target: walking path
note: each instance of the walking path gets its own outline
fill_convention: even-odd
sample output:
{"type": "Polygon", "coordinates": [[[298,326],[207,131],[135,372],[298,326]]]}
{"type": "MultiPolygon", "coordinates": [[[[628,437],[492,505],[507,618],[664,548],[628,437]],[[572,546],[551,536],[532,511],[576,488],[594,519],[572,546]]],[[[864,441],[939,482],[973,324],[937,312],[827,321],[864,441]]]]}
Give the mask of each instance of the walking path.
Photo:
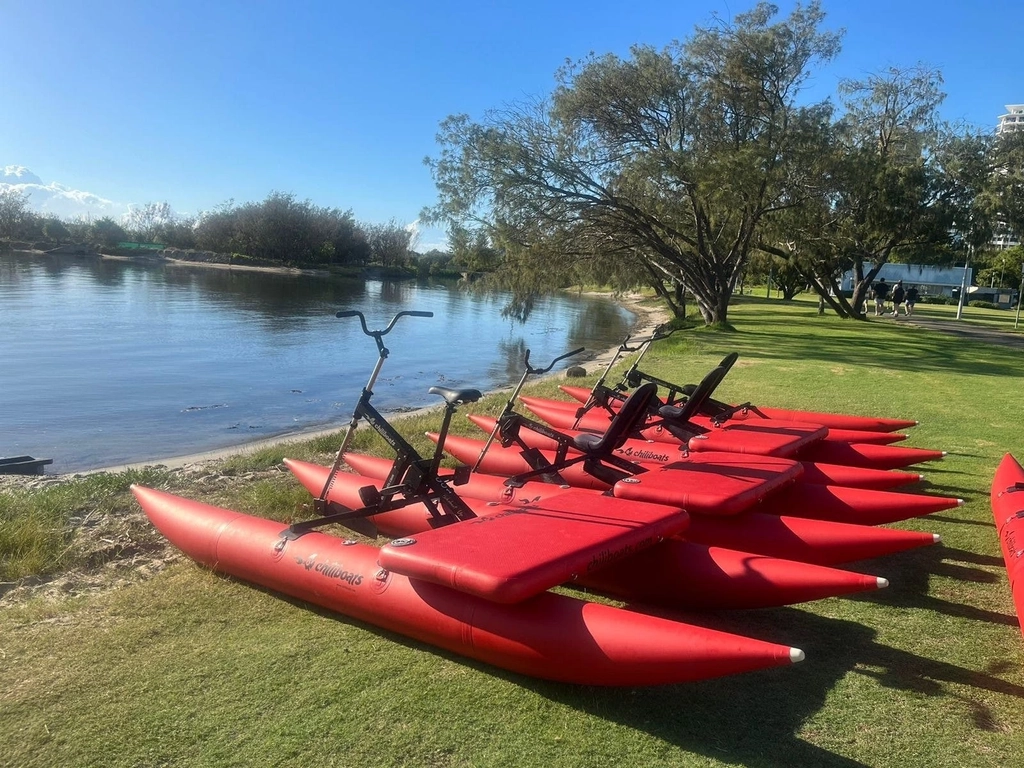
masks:
{"type": "Polygon", "coordinates": [[[915,316],[911,319],[903,319],[903,321],[925,328],[945,333],[969,340],[1024,350],[1024,334],[1006,332],[989,327],[976,325],[960,321],[915,316]]]}

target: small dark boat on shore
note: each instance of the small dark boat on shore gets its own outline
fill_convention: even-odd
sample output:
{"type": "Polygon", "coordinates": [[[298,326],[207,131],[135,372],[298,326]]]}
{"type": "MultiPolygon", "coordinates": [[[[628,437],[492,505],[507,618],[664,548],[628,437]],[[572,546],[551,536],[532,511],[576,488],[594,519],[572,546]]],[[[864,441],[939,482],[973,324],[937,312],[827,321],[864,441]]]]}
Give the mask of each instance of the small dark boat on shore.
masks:
{"type": "Polygon", "coordinates": [[[37,459],[31,456],[24,455],[13,457],[0,457],[0,474],[44,474],[44,466],[54,463],[52,459],[37,459]]]}

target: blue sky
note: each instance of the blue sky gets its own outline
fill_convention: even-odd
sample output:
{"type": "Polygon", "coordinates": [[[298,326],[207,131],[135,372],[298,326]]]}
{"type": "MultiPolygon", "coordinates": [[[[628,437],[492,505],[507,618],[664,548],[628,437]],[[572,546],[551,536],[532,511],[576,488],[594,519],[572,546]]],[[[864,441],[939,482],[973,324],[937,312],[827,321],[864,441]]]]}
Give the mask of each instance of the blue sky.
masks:
{"type": "MultiPolygon", "coordinates": [[[[646,1],[478,2],[276,2],[3,0],[0,4],[0,166],[24,166],[42,181],[70,193],[90,193],[117,206],[167,200],[177,212],[197,212],[227,201],[261,200],[271,191],[291,192],[318,205],[352,209],[360,222],[411,221],[436,197],[424,156],[436,154],[435,137],[440,120],[460,111],[476,117],[507,102],[550,93],[558,66],[592,52],[626,55],[633,42],[661,46],[688,36],[696,24],[747,10],[752,3],[646,1]]],[[[934,65],[943,71],[947,96],[942,116],[988,128],[994,125],[1005,104],[1024,102],[1023,2],[967,3],[832,0],[824,4],[827,28],[846,27],[842,53],[834,64],[817,72],[814,95],[832,94],[839,77],[859,77],[888,66],[934,65]]],[[[441,242],[437,232],[423,231],[420,248],[441,242]]]]}

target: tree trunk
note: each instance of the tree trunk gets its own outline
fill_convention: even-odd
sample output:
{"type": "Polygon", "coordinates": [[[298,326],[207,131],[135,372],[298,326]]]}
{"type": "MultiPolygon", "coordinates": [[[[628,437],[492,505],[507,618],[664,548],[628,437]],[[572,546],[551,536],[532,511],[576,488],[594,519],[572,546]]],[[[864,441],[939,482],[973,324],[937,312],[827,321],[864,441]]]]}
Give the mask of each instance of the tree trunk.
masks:
{"type": "Polygon", "coordinates": [[[680,314],[676,316],[685,319],[686,313],[686,290],[685,286],[682,282],[678,280],[674,282],[676,303],[677,303],[680,309],[680,314]]]}
{"type": "Polygon", "coordinates": [[[681,307],[673,295],[666,290],[664,283],[657,279],[650,282],[657,296],[662,299],[671,312],[674,318],[680,318],[685,317],[685,304],[681,307]]]}

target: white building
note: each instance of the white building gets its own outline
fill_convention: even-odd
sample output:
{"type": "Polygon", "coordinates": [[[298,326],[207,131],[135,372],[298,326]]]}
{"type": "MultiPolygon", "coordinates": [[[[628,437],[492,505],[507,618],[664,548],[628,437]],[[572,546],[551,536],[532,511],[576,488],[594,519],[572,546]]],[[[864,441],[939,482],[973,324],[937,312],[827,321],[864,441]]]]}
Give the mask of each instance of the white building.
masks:
{"type": "MultiPolygon", "coordinates": [[[[905,288],[916,286],[921,296],[943,296],[949,298],[958,298],[963,281],[967,284],[968,301],[980,300],[990,302],[1004,309],[1016,306],[1017,291],[1012,289],[972,286],[973,268],[968,266],[965,273],[964,266],[943,267],[927,265],[887,263],[883,265],[875,279],[876,284],[882,277],[891,286],[901,279],[905,288]]],[[[844,274],[840,287],[846,293],[851,294],[854,286],[852,270],[844,274]]]]}
{"type": "MultiPolygon", "coordinates": [[[[1000,116],[996,131],[996,135],[1024,129],[1024,104],[1005,105],[1006,114],[1000,116]]],[[[997,222],[996,231],[990,243],[995,249],[1002,250],[1019,245],[1021,241],[1017,233],[1013,232],[1003,222],[997,222]]]]}
{"type": "Polygon", "coordinates": [[[1024,129],[1024,104],[1018,104],[1016,105],[1005,105],[1007,113],[999,117],[999,121],[996,130],[996,134],[1024,129]]]}
{"type": "MultiPolygon", "coordinates": [[[[950,297],[959,292],[961,285],[965,278],[963,266],[945,267],[925,265],[886,263],[881,269],[875,279],[876,283],[881,277],[892,286],[899,280],[903,281],[904,287],[917,286],[921,295],[939,295],[950,297]]],[[[841,289],[845,292],[852,292],[854,285],[853,274],[851,270],[842,277],[841,289]]],[[[970,287],[973,275],[973,268],[967,267],[966,284],[970,287]]]]}

